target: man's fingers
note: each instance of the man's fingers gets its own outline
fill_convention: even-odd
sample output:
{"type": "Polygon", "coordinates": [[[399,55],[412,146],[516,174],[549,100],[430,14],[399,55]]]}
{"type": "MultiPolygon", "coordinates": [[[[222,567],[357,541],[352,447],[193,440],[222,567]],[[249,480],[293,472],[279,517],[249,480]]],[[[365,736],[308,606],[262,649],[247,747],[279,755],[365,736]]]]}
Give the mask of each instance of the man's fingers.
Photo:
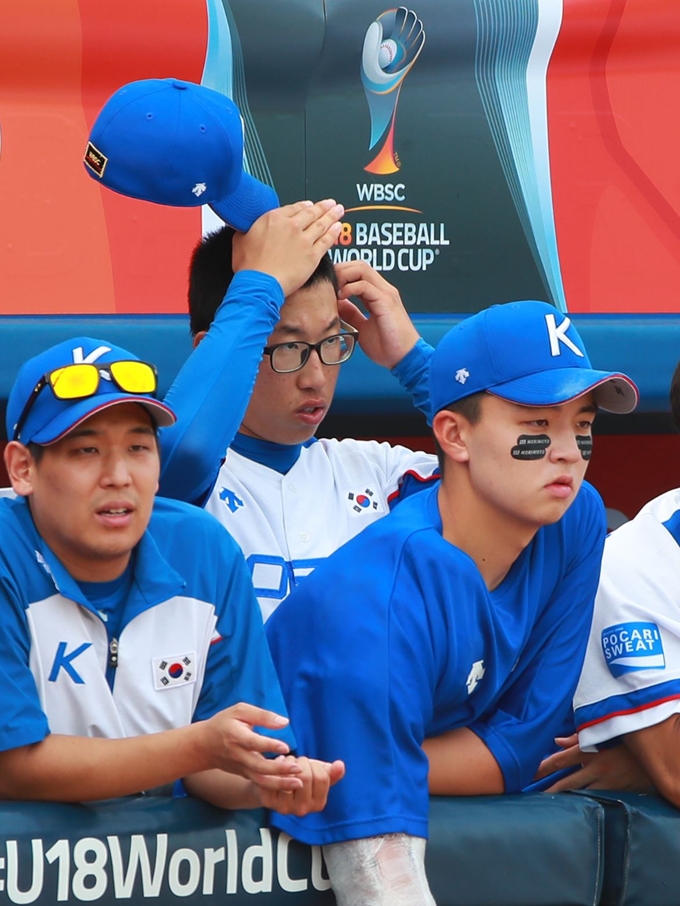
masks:
{"type": "MultiPolygon", "coordinates": [[[[273,766],[279,759],[288,755],[290,750],[288,745],[284,741],[263,735],[245,728],[243,734],[238,737],[236,742],[243,750],[257,753],[259,758],[269,753],[278,756],[276,759],[270,761],[273,766]]],[[[284,770],[277,767],[274,773],[299,772],[295,767],[284,770]]]]}
{"type": "Polygon", "coordinates": [[[313,207],[314,203],[309,200],[302,200],[291,204],[283,206],[280,209],[281,213],[288,217],[292,217],[300,211],[313,207]]]}
{"type": "Polygon", "coordinates": [[[576,772],[563,778],[544,791],[552,794],[570,790],[576,790],[586,788],[583,782],[579,781],[578,776],[581,772],[576,772]]]}
{"type": "Polygon", "coordinates": [[[572,746],[545,758],[541,763],[536,778],[541,779],[553,772],[566,768],[581,765],[584,758],[584,754],[580,750],[578,746],[572,746]]]}
{"type": "Polygon", "coordinates": [[[296,775],[276,775],[264,773],[251,772],[249,779],[262,789],[274,792],[280,792],[290,794],[302,789],[303,785],[302,779],[296,775]]]}
{"type": "Polygon", "coordinates": [[[340,262],[335,265],[336,272],[340,287],[349,282],[353,282],[364,280],[384,289],[393,289],[393,286],[365,261],[357,260],[340,262]]]}
{"type": "Polygon", "coordinates": [[[295,794],[293,803],[285,803],[286,807],[298,814],[302,814],[312,811],[319,811],[325,806],[330,785],[329,765],[325,762],[301,757],[297,760],[303,771],[301,778],[303,782],[303,788],[295,794]]]}
{"type": "Polygon", "coordinates": [[[392,305],[403,306],[397,289],[364,261],[352,261],[350,262],[339,262],[335,266],[339,289],[339,295],[343,297],[356,296],[366,302],[384,300],[392,305]]]}
{"type": "Polygon", "coordinates": [[[326,232],[315,241],[313,247],[319,258],[326,254],[335,243],[340,233],[342,227],[340,222],[336,221],[330,225],[326,232]]]}
{"type": "Polygon", "coordinates": [[[295,220],[305,236],[312,242],[315,251],[321,256],[334,244],[341,230],[340,219],[344,212],[344,207],[330,198],[309,207],[303,207],[295,215],[295,220]]]}
{"type": "Polygon", "coordinates": [[[249,778],[258,786],[266,790],[291,794],[303,789],[304,783],[303,779],[298,775],[279,775],[253,772],[249,778]]]}
{"type": "Polygon", "coordinates": [[[540,780],[560,769],[560,765],[555,762],[557,755],[551,755],[541,762],[535,775],[534,780],[540,780]]]}
{"type": "Polygon", "coordinates": [[[252,725],[262,726],[271,729],[279,729],[285,727],[289,722],[288,718],[269,710],[263,709],[253,705],[244,702],[240,702],[227,709],[223,713],[229,712],[229,716],[246,722],[252,725]]]}
{"type": "Polygon", "coordinates": [[[240,764],[242,770],[250,777],[264,775],[275,777],[299,777],[303,772],[296,759],[291,756],[281,756],[274,758],[266,758],[263,753],[248,747],[242,747],[236,752],[231,753],[232,762],[240,764]]]}
{"type": "Polygon", "coordinates": [[[331,763],[314,761],[310,762],[312,777],[312,791],[311,800],[314,809],[323,809],[327,800],[329,788],[342,779],[345,773],[345,763],[339,759],[331,763]]]}
{"type": "Polygon", "coordinates": [[[329,771],[330,785],[332,786],[344,777],[345,773],[345,766],[344,762],[340,760],[336,760],[328,766],[329,771]]]}
{"type": "Polygon", "coordinates": [[[284,781],[265,774],[252,778],[263,791],[263,799],[267,806],[284,814],[304,815],[310,812],[320,811],[326,804],[330,786],[337,782],[345,775],[345,765],[341,760],[331,763],[299,757],[297,762],[303,773],[296,779],[298,783],[296,788],[290,780],[284,781]]]}
{"type": "Polygon", "coordinates": [[[340,318],[356,330],[361,331],[361,329],[368,319],[354,303],[346,299],[338,299],[338,311],[340,318]]]}
{"type": "Polygon", "coordinates": [[[344,213],[344,208],[336,203],[335,199],[329,198],[320,201],[310,205],[304,203],[299,203],[298,209],[291,214],[295,219],[300,228],[304,230],[328,216],[329,218],[324,231],[337,217],[333,214],[328,214],[335,209],[338,209],[344,213]]]}
{"type": "Polygon", "coordinates": [[[306,226],[304,231],[307,236],[313,239],[315,245],[320,241],[325,239],[331,236],[333,241],[341,229],[340,219],[344,212],[343,206],[338,204],[306,226]]]}
{"type": "Polygon", "coordinates": [[[375,301],[388,298],[384,289],[371,282],[364,280],[347,281],[338,293],[344,298],[355,296],[366,304],[375,301]]]}
{"type": "Polygon", "coordinates": [[[578,746],[572,746],[547,757],[540,764],[536,775],[536,779],[541,779],[556,771],[566,768],[576,766],[581,764],[584,757],[578,746]]]}

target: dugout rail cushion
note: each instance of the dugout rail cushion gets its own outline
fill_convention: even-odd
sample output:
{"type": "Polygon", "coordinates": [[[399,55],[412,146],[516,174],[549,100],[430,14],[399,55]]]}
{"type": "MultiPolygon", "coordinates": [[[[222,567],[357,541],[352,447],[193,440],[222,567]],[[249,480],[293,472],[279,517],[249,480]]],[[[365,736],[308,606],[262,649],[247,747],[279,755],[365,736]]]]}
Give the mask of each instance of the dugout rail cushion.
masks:
{"type": "MultiPolygon", "coordinates": [[[[196,800],[141,797],[87,805],[59,805],[40,803],[0,803],[0,903],[47,905],[69,902],[112,904],[125,899],[133,906],[147,902],[199,904],[253,903],[331,906],[335,902],[318,847],[304,846],[268,827],[264,811],[224,812],[196,800]]],[[[433,892],[439,906],[582,906],[595,906],[599,900],[603,867],[603,805],[584,797],[532,794],[523,796],[432,799],[427,866],[433,892]]]]}
{"type": "Polygon", "coordinates": [[[601,906],[677,906],[680,902],[680,811],[658,796],[619,792],[589,791],[583,795],[603,805],[605,822],[605,855],[601,906]]]}
{"type": "MultiPolygon", "coordinates": [[[[0,324],[3,340],[3,358],[0,370],[0,410],[4,411],[7,395],[20,366],[29,357],[60,341],[80,335],[112,341],[158,366],[160,396],[164,395],[192,347],[187,317],[179,315],[65,315],[61,316],[1,316],[0,324]]],[[[603,370],[624,371],[635,380],[642,392],[637,417],[668,412],[668,387],[680,353],[680,315],[610,315],[582,314],[571,316],[584,340],[594,367],[603,370]]],[[[413,406],[409,396],[386,370],[375,365],[358,349],[351,361],[343,367],[332,412],[335,417],[379,415],[402,418],[413,417],[413,406]]],[[[446,331],[463,317],[450,315],[415,315],[414,322],[426,340],[435,346],[446,331]]]]}

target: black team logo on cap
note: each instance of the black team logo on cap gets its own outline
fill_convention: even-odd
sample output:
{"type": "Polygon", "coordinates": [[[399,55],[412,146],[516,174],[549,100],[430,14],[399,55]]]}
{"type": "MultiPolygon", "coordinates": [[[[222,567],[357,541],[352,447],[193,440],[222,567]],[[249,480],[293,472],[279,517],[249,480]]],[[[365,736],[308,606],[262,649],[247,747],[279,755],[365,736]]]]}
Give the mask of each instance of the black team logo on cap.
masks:
{"type": "Polygon", "coordinates": [[[108,158],[103,154],[90,142],[88,142],[84,158],[84,162],[95,175],[101,179],[103,177],[106,166],[108,162],[108,158]]]}

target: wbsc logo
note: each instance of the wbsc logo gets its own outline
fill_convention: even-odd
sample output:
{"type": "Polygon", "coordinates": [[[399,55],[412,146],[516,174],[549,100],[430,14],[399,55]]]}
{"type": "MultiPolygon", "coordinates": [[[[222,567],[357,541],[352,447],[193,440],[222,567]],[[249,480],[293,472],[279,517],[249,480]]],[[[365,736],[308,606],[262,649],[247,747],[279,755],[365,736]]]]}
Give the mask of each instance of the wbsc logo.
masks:
{"type": "Polygon", "coordinates": [[[649,622],[630,622],[613,625],[603,630],[601,637],[602,650],[608,667],[612,675],[616,678],[626,673],[650,669],[665,669],[665,659],[661,635],[657,624],[649,622]]]}

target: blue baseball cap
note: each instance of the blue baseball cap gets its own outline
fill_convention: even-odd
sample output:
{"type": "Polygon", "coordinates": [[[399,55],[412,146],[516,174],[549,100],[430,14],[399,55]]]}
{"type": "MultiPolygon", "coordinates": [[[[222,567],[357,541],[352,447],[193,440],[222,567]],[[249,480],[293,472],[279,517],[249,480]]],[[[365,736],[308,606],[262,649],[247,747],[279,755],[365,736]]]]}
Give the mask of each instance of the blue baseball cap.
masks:
{"type": "Polygon", "coordinates": [[[243,171],[244,145],[243,125],[239,109],[224,94],[195,83],[170,78],[140,80],[126,84],[112,95],[101,110],[92,128],[84,157],[85,168],[89,175],[111,189],[125,195],[163,205],[193,207],[209,204],[221,218],[237,230],[246,231],[258,217],[280,204],[275,190],[243,171]]]}
{"type": "MultiPolygon", "coordinates": [[[[99,386],[92,396],[74,400],[58,400],[48,385],[39,391],[17,438],[24,444],[31,442],[41,445],[48,445],[57,441],[90,416],[104,409],[122,403],[137,402],[146,408],[157,426],[162,427],[174,424],[176,417],[170,408],[149,394],[131,393],[120,389],[104,370],[100,376],[99,386]]],[[[79,337],[57,344],[25,362],[20,369],[10,392],[6,412],[6,430],[8,439],[12,440],[18,422],[28,401],[46,374],[64,366],[86,362],[101,366],[118,361],[139,361],[138,357],[126,350],[103,341],[86,337],[79,337]]]]}
{"type": "Polygon", "coordinates": [[[639,395],[635,383],[624,374],[593,369],[581,339],[569,317],[547,303],[538,301],[520,301],[493,306],[461,321],[446,334],[437,347],[431,360],[429,380],[431,405],[433,414],[470,394],[486,391],[509,401],[528,406],[549,406],[567,402],[593,390],[596,406],[609,412],[628,413],[635,408],[639,395]]]}

